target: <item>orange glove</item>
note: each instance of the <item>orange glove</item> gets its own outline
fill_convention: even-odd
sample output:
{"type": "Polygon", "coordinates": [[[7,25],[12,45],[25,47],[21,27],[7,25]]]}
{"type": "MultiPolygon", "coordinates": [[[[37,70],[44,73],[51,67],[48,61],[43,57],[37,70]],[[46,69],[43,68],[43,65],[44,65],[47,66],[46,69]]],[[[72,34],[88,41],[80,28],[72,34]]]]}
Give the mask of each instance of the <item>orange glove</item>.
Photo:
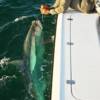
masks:
{"type": "Polygon", "coordinates": [[[48,15],[50,10],[48,6],[46,5],[41,5],[40,10],[42,15],[43,14],[48,15]]]}

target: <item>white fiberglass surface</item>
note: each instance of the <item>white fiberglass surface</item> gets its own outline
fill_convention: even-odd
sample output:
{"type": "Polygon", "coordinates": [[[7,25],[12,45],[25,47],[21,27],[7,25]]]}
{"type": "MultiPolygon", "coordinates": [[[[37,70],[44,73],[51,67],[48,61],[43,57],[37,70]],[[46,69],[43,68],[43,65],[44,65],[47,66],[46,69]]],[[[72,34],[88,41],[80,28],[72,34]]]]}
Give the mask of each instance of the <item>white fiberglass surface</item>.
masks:
{"type": "Polygon", "coordinates": [[[66,100],[100,100],[100,49],[99,34],[97,30],[97,21],[99,17],[98,15],[94,14],[86,14],[76,13],[70,14],[72,13],[68,13],[63,15],[63,26],[62,30],[63,30],[61,34],[63,35],[63,41],[62,43],[64,51],[62,49],[63,55],[64,53],[63,58],[64,59],[63,63],[66,63],[61,67],[65,67],[63,73],[65,78],[64,82],[66,82],[64,91],[65,95],[64,95],[66,100]],[[70,20],[66,20],[71,17],[73,19],[70,24],[70,20]],[[71,96],[72,97],[67,97],[69,96],[69,93],[71,96]],[[69,80],[73,80],[73,82],[71,81],[69,80]],[[70,35],[71,33],[71,37],[70,35]],[[70,90],[70,93],[69,92],[70,90]]]}

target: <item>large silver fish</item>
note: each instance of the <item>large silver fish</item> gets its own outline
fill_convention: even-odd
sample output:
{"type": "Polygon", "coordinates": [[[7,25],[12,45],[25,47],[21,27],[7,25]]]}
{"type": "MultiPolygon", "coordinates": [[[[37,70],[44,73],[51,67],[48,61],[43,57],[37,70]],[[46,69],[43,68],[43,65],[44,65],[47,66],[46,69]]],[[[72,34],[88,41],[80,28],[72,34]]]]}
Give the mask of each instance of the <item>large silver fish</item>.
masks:
{"type": "Polygon", "coordinates": [[[35,93],[36,100],[44,100],[44,92],[46,88],[46,83],[43,77],[43,72],[41,72],[41,65],[43,61],[43,58],[44,48],[42,40],[43,40],[42,35],[43,35],[42,33],[42,29],[43,29],[42,25],[39,20],[35,20],[37,21],[33,21],[31,26],[26,37],[26,39],[24,45],[24,51],[26,60],[25,62],[28,70],[31,76],[32,83],[33,89],[33,90],[35,93]]]}

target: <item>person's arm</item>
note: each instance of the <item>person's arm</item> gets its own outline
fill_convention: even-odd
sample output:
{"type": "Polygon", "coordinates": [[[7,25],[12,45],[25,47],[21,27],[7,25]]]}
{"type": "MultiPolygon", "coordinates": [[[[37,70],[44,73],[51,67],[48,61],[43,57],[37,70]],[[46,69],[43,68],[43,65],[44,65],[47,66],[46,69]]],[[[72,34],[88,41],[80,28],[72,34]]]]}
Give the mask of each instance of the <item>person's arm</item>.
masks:
{"type": "Polygon", "coordinates": [[[40,10],[41,14],[47,15],[50,14],[50,10],[48,6],[46,5],[41,5],[40,10]]]}
{"type": "Polygon", "coordinates": [[[41,10],[40,10],[42,14],[49,14],[53,15],[57,14],[62,13],[66,10],[68,10],[66,9],[70,6],[71,0],[56,0],[52,7],[47,10],[43,9],[43,7],[41,7],[41,10]]]}
{"type": "Polygon", "coordinates": [[[95,5],[97,13],[100,15],[100,0],[95,0],[95,5]]]}

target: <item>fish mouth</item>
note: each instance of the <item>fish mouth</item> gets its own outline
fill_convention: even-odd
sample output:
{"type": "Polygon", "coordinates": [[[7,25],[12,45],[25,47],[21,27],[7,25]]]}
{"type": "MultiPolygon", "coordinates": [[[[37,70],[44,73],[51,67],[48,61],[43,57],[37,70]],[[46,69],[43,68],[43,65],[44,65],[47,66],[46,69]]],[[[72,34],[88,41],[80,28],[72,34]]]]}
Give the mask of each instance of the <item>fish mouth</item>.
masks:
{"type": "Polygon", "coordinates": [[[42,30],[43,28],[41,23],[40,20],[34,20],[36,21],[32,21],[32,25],[35,30],[38,31],[39,29],[42,30]]]}

